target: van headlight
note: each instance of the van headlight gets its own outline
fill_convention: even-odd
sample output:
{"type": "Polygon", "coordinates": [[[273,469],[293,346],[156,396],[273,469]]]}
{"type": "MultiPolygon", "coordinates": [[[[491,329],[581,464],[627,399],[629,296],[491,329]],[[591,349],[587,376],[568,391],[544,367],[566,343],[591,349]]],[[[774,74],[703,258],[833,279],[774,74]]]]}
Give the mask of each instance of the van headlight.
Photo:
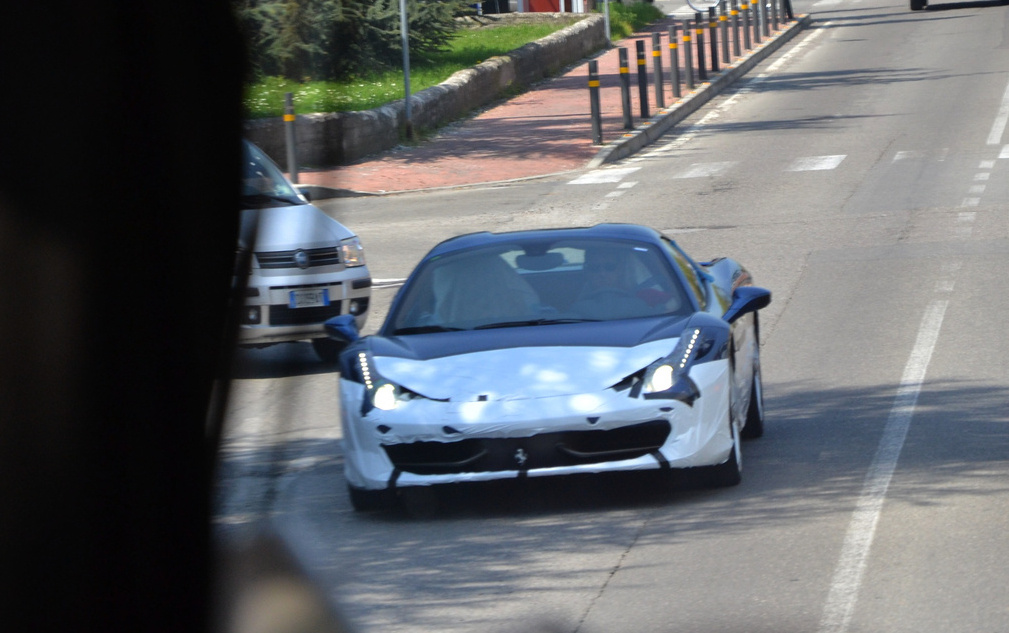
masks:
{"type": "Polygon", "coordinates": [[[359,267],[365,265],[364,249],[360,241],[357,237],[342,240],[339,247],[341,261],[347,267],[359,267]]]}

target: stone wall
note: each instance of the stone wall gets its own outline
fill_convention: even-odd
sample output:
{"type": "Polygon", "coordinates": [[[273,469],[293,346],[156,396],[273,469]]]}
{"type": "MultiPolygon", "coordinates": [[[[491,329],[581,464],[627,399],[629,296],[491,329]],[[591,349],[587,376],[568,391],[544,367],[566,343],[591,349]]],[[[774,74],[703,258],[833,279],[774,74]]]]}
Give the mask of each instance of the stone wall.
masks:
{"type": "MultiPolygon", "coordinates": [[[[412,95],[411,104],[414,129],[432,129],[456,120],[498,98],[506,91],[519,89],[552,75],[605,46],[607,42],[603,15],[596,14],[548,14],[538,14],[538,20],[551,19],[578,20],[569,26],[505,55],[491,58],[474,67],[457,72],[440,84],[412,95]]],[[[296,122],[296,152],[299,165],[316,167],[346,164],[393,147],[400,143],[401,131],[405,126],[405,101],[401,99],[369,111],[299,115],[296,122]]],[[[244,134],[286,169],[286,142],[282,118],[247,120],[244,134]]]]}

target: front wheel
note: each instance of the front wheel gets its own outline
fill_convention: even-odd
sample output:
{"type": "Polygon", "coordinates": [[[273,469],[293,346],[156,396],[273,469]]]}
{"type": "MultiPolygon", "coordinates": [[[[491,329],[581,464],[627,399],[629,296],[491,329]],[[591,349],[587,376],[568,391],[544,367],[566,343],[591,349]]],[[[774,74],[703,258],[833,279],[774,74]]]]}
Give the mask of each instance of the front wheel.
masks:
{"type": "Polygon", "coordinates": [[[740,434],[743,439],[755,439],[761,437],[764,432],[764,415],[762,391],[762,384],[759,365],[755,368],[754,373],[746,416],[745,424],[740,434]]]}
{"type": "Polygon", "coordinates": [[[719,465],[707,467],[705,480],[705,484],[710,487],[730,487],[738,485],[741,481],[741,461],[739,455],[740,450],[738,437],[736,438],[731,452],[727,461],[719,465]]]}

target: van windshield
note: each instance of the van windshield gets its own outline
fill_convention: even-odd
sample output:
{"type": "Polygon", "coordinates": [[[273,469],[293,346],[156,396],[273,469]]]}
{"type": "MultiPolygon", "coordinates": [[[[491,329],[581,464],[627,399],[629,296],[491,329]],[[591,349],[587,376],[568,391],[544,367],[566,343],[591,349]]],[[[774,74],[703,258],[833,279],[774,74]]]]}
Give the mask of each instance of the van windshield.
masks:
{"type": "Polygon", "coordinates": [[[243,166],[241,199],[243,208],[247,209],[305,204],[305,202],[273,161],[254,145],[247,141],[243,141],[243,166]]]}

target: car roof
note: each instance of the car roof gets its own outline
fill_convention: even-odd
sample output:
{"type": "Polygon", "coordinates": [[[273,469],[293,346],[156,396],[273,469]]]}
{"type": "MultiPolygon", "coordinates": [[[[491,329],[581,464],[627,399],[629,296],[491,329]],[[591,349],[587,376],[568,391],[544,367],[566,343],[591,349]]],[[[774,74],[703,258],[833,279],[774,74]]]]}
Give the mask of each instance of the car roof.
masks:
{"type": "Polygon", "coordinates": [[[489,246],[499,243],[512,243],[523,240],[591,239],[608,239],[631,240],[655,244],[659,242],[662,234],[649,227],[634,224],[618,223],[606,223],[588,227],[543,229],[494,233],[490,232],[481,232],[466,234],[448,239],[438,244],[428,253],[427,258],[477,247],[489,246]]]}

